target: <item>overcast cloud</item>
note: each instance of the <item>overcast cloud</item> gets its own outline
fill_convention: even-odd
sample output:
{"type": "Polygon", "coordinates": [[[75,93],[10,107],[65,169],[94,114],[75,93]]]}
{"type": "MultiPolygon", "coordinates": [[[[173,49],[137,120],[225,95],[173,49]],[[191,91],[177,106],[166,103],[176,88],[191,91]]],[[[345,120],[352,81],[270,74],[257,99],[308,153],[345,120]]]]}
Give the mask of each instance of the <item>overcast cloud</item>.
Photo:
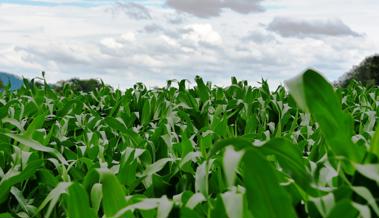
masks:
{"type": "Polygon", "coordinates": [[[270,22],[267,29],[277,33],[284,37],[301,37],[299,38],[308,37],[331,36],[352,36],[357,37],[362,35],[354,31],[348,26],[339,19],[330,19],[310,20],[306,20],[295,18],[279,17],[275,17],[272,22],[270,22]]]}
{"type": "Polygon", "coordinates": [[[259,12],[263,11],[263,7],[259,4],[264,0],[167,0],[166,4],[180,12],[186,12],[199,17],[205,17],[220,16],[221,12],[225,9],[229,9],[239,13],[246,14],[254,12],[259,12]]]}
{"type": "Polygon", "coordinates": [[[86,0],[34,1],[18,0],[11,4],[7,1],[0,0],[0,70],[30,78],[39,76],[41,71],[46,71],[47,79],[51,82],[74,77],[87,78],[101,78],[107,83],[119,88],[129,87],[138,82],[143,82],[150,87],[164,85],[167,79],[193,79],[196,74],[218,85],[228,85],[231,76],[247,80],[254,84],[262,78],[267,79],[274,86],[310,67],[318,69],[330,80],[335,80],[365,57],[378,52],[379,32],[376,26],[377,13],[379,6],[375,1],[370,0],[354,1],[346,0],[307,2],[300,0],[231,1],[208,0],[196,1],[160,0],[124,1],[86,0]]]}

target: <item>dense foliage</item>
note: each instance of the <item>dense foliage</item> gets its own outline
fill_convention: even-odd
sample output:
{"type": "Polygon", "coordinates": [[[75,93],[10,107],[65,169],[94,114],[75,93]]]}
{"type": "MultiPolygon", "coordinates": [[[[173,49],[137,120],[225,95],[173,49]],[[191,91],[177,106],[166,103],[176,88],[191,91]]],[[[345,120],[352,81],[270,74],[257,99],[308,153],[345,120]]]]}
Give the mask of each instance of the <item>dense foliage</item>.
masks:
{"type": "Polygon", "coordinates": [[[185,80],[179,82],[169,81],[165,88],[148,89],[141,83],[123,92],[105,86],[88,93],[78,93],[65,86],[61,92],[55,92],[47,85],[42,87],[27,83],[19,90],[12,92],[6,90],[0,94],[0,217],[189,217],[281,218],[306,217],[378,217],[379,177],[379,134],[374,131],[378,118],[379,88],[366,88],[358,83],[351,83],[349,87],[336,90],[317,73],[310,70],[287,83],[290,97],[283,86],[271,92],[265,80],[260,88],[251,87],[244,81],[238,81],[233,77],[231,86],[225,88],[212,86],[197,76],[195,88],[188,88],[185,80]]]}
{"type": "Polygon", "coordinates": [[[379,85],[379,55],[374,55],[364,59],[359,65],[353,67],[353,69],[351,70],[342,77],[338,83],[342,86],[346,87],[349,83],[350,82],[354,80],[358,81],[365,85],[379,85]]]}
{"type": "Polygon", "coordinates": [[[72,78],[72,79],[65,81],[59,81],[57,84],[53,85],[53,88],[57,91],[59,92],[63,90],[64,88],[64,86],[69,86],[72,91],[77,92],[83,91],[84,92],[92,92],[104,86],[103,82],[96,79],[84,79],[72,78]]]}

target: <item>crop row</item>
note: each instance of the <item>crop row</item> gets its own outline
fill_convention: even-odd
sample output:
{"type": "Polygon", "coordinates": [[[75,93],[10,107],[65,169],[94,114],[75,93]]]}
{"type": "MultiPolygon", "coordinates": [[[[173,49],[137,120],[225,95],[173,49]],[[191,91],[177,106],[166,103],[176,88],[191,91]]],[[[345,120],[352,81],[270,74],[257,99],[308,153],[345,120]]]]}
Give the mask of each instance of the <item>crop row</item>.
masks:
{"type": "Polygon", "coordinates": [[[124,92],[105,86],[91,93],[75,93],[67,83],[58,93],[47,86],[25,81],[22,89],[15,91],[4,90],[0,95],[0,217],[145,217],[186,217],[190,218],[203,217],[263,218],[326,217],[379,217],[378,201],[379,197],[379,131],[375,131],[378,118],[379,91],[377,87],[368,88],[354,82],[346,88],[334,88],[317,72],[309,70],[286,83],[288,90],[281,86],[272,92],[265,80],[259,88],[250,86],[246,81],[237,81],[234,77],[229,87],[217,87],[205,82],[199,77],[195,78],[196,86],[189,88],[186,80],[168,81],[166,87],[150,89],[139,83],[124,92]]]}

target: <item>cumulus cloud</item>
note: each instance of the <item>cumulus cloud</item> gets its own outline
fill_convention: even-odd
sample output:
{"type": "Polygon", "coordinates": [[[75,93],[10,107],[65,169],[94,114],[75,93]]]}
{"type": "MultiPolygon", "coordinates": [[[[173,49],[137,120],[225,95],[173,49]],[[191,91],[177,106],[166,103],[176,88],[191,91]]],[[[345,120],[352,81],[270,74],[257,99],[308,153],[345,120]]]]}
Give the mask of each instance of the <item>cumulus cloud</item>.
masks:
{"type": "Polygon", "coordinates": [[[205,43],[211,45],[220,45],[222,42],[222,38],[220,34],[213,29],[212,25],[208,24],[192,24],[190,25],[189,25],[183,29],[185,32],[183,36],[184,39],[187,39],[196,43],[205,43]]]}
{"type": "Polygon", "coordinates": [[[185,12],[196,16],[205,18],[208,17],[212,17],[219,16],[223,9],[229,9],[239,13],[246,14],[254,12],[258,12],[263,11],[263,7],[261,5],[262,0],[167,0],[166,3],[169,6],[180,12],[185,12]]]}
{"type": "Polygon", "coordinates": [[[267,29],[276,33],[284,37],[292,37],[301,38],[308,37],[331,36],[337,36],[335,37],[344,36],[349,36],[358,37],[362,35],[354,31],[348,26],[339,19],[305,20],[286,17],[276,17],[268,24],[267,29]]]}

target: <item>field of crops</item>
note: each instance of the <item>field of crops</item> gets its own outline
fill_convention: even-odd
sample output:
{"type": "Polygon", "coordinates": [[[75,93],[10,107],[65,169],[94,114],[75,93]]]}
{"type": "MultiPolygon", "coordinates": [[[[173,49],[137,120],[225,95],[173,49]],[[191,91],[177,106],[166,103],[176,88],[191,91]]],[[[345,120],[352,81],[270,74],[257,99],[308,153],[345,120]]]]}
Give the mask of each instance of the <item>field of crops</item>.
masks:
{"type": "Polygon", "coordinates": [[[99,90],[89,93],[73,93],[67,84],[59,94],[48,87],[26,82],[20,90],[0,92],[0,217],[62,217],[81,218],[104,217],[183,217],[192,218],[203,217],[262,218],[327,217],[332,218],[379,217],[379,131],[375,132],[379,107],[379,88],[367,88],[355,83],[346,88],[336,89],[316,72],[310,70],[287,82],[287,91],[283,86],[271,92],[264,80],[259,88],[249,86],[246,81],[238,81],[233,78],[230,87],[215,87],[197,77],[194,88],[189,88],[186,81],[169,81],[164,88],[148,89],[141,83],[123,92],[105,86],[99,90]]]}

